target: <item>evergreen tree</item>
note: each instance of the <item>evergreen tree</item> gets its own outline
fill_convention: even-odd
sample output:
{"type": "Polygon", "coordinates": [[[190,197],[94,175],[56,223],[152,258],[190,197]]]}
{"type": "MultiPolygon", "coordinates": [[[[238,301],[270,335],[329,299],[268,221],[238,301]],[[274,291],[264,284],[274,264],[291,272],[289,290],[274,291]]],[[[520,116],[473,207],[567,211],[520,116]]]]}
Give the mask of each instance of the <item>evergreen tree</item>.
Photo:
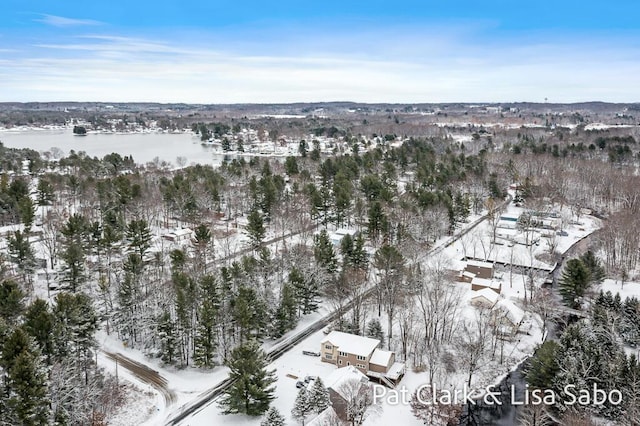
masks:
{"type": "Polygon", "coordinates": [[[320,377],[317,377],[314,382],[309,392],[309,401],[311,405],[312,410],[316,412],[316,413],[320,413],[330,406],[330,402],[329,393],[322,380],[320,377]]]}
{"type": "Polygon", "coordinates": [[[27,196],[20,199],[18,203],[18,211],[20,219],[23,224],[25,229],[25,233],[29,233],[35,217],[35,207],[30,197],[27,196]]]}
{"type": "Polygon", "coordinates": [[[254,250],[256,250],[261,246],[263,241],[266,234],[266,230],[264,226],[263,219],[260,213],[255,209],[249,213],[248,218],[247,217],[248,222],[245,229],[248,236],[251,242],[251,245],[254,250]]]}
{"type": "Polygon", "coordinates": [[[575,309],[581,308],[579,299],[583,297],[591,281],[591,276],[587,267],[578,259],[570,259],[567,263],[562,275],[559,285],[559,291],[563,298],[564,303],[569,307],[575,309]]]}
{"type": "Polygon", "coordinates": [[[580,259],[583,264],[588,270],[590,274],[591,281],[594,283],[601,283],[605,276],[605,270],[600,261],[593,253],[593,252],[589,250],[580,257],[580,259]]]}
{"type": "Polygon", "coordinates": [[[38,345],[41,352],[47,359],[49,363],[53,354],[53,340],[54,318],[46,301],[37,298],[27,309],[25,313],[25,319],[23,327],[26,332],[33,337],[38,345]]]}
{"type": "Polygon", "coordinates": [[[377,240],[378,236],[382,233],[386,232],[388,225],[388,220],[385,214],[379,201],[374,201],[369,209],[368,214],[368,219],[367,228],[370,235],[372,239],[377,240]]]}
{"type": "Polygon", "coordinates": [[[362,233],[358,233],[358,234],[354,241],[354,245],[353,250],[351,254],[351,258],[350,262],[355,268],[362,269],[366,269],[368,264],[368,255],[364,247],[365,241],[364,237],[362,233]]]}
{"type": "Polygon", "coordinates": [[[91,351],[96,345],[94,334],[98,326],[98,318],[93,307],[92,300],[87,294],[80,293],[76,294],[60,293],[56,297],[52,312],[54,319],[53,339],[54,343],[54,352],[58,358],[70,357],[84,367],[86,372],[87,362],[91,361],[91,351]]]}
{"type": "Polygon", "coordinates": [[[252,338],[260,338],[266,326],[264,319],[267,317],[267,310],[263,300],[260,300],[255,290],[244,285],[239,287],[236,297],[231,301],[232,309],[232,317],[238,328],[241,342],[247,341],[252,338]]]}
{"type": "Polygon", "coordinates": [[[308,314],[317,311],[319,302],[320,293],[316,279],[312,277],[306,279],[297,267],[293,267],[289,274],[289,283],[293,288],[298,307],[302,314],[308,314]]]}
{"type": "Polygon", "coordinates": [[[18,357],[22,352],[31,350],[32,341],[30,337],[21,327],[17,327],[10,332],[5,339],[2,346],[2,355],[0,358],[0,366],[6,371],[12,370],[18,357]]]}
{"type": "Polygon", "coordinates": [[[285,172],[290,176],[292,176],[299,173],[299,170],[296,158],[290,156],[285,159],[285,172]]]}
{"type": "Polygon", "coordinates": [[[285,426],[285,419],[275,407],[271,407],[266,413],[261,421],[260,426],[285,426]]]}
{"type": "Polygon", "coordinates": [[[163,362],[167,364],[174,364],[177,350],[176,346],[177,346],[175,334],[175,325],[169,312],[165,311],[159,316],[157,323],[157,331],[160,342],[160,357],[163,362]]]}
{"type": "Polygon", "coordinates": [[[558,372],[558,364],[556,358],[558,348],[558,344],[554,341],[546,341],[537,349],[533,357],[529,360],[529,364],[526,370],[526,379],[528,384],[537,389],[545,389],[550,388],[553,384],[555,377],[558,372]]]}
{"type": "Polygon", "coordinates": [[[316,262],[330,273],[335,273],[337,270],[337,261],[333,246],[326,230],[323,230],[314,237],[314,255],[316,262]]]}
{"type": "Polygon", "coordinates": [[[291,412],[292,417],[303,425],[304,425],[307,417],[312,413],[313,409],[308,393],[303,386],[299,391],[295,400],[294,405],[291,412]]]}
{"type": "Polygon", "coordinates": [[[50,410],[49,405],[46,370],[37,352],[27,348],[19,353],[7,375],[7,383],[10,390],[7,403],[8,411],[5,420],[13,419],[17,420],[12,424],[33,425],[49,425],[50,410]]]}
{"type": "Polygon", "coordinates": [[[3,280],[0,284],[0,318],[4,318],[11,323],[21,314],[24,308],[24,304],[23,302],[25,295],[16,282],[12,280],[3,280]]]}
{"type": "Polygon", "coordinates": [[[35,255],[28,239],[28,233],[17,230],[7,237],[9,255],[10,259],[16,266],[18,271],[23,277],[23,281],[27,282],[29,276],[35,271],[35,255]]]}
{"type": "Polygon", "coordinates": [[[216,347],[216,325],[220,303],[215,278],[212,276],[208,275],[200,278],[200,291],[202,302],[199,312],[195,339],[194,340],[194,363],[198,366],[208,368],[213,367],[216,347]]]}
{"type": "Polygon", "coordinates": [[[37,188],[37,201],[39,206],[49,205],[53,201],[54,197],[54,190],[50,182],[46,179],[40,177],[37,188]]]}
{"type": "Polygon", "coordinates": [[[340,251],[342,255],[343,259],[343,266],[351,266],[354,248],[354,241],[350,234],[346,234],[342,239],[340,243],[340,251]]]}
{"type": "Polygon", "coordinates": [[[207,250],[212,240],[212,236],[211,232],[209,228],[206,224],[200,224],[195,228],[194,233],[193,245],[196,252],[196,259],[198,268],[202,271],[206,273],[207,257],[207,250]]]}
{"type": "Polygon", "coordinates": [[[294,291],[288,283],[285,283],[282,287],[279,305],[276,310],[275,315],[275,320],[273,333],[274,337],[280,337],[287,331],[293,329],[297,323],[297,305],[294,291]]]}
{"type": "Polygon", "coordinates": [[[275,372],[266,370],[268,364],[265,353],[260,348],[257,342],[251,341],[240,345],[233,350],[226,364],[230,369],[230,377],[232,384],[230,388],[226,390],[220,405],[224,410],[224,414],[231,414],[240,413],[252,416],[260,415],[266,411],[274,397],[274,388],[270,386],[276,381],[275,372]]]}
{"type": "Polygon", "coordinates": [[[152,238],[151,232],[147,223],[144,219],[137,220],[133,219],[128,225],[126,235],[130,251],[139,255],[142,260],[150,247],[152,238]]]}
{"type": "Polygon", "coordinates": [[[67,283],[71,291],[75,293],[78,289],[80,285],[86,281],[85,266],[85,254],[81,245],[75,242],[70,242],[63,250],[61,257],[64,263],[64,274],[63,281],[67,283]]]}
{"type": "Polygon", "coordinates": [[[376,317],[368,323],[366,332],[366,336],[382,341],[383,341],[384,335],[380,322],[376,317]]]}

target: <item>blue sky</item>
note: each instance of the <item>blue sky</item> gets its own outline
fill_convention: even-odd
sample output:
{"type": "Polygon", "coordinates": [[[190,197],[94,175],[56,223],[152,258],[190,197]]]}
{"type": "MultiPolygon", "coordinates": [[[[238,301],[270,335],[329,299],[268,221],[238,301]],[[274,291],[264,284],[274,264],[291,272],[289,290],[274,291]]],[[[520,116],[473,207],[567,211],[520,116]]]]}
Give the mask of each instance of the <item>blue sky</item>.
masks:
{"type": "Polygon", "coordinates": [[[640,102],[640,6],[637,1],[473,1],[322,1],[237,2],[233,1],[113,1],[105,2],[4,0],[0,17],[0,101],[145,101],[211,103],[324,101],[345,100],[368,102],[491,102],[528,101],[573,102],[595,100],[622,102],[640,102]]]}

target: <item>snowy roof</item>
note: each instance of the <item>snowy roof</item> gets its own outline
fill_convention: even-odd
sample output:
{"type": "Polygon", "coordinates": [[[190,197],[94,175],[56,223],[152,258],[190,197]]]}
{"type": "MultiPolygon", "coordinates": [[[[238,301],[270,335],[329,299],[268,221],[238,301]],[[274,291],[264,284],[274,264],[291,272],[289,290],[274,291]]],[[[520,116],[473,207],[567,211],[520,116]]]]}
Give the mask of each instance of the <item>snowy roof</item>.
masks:
{"type": "Polygon", "coordinates": [[[341,389],[342,385],[351,381],[356,381],[361,383],[365,383],[370,380],[354,366],[347,366],[342,368],[339,368],[331,373],[324,381],[326,387],[332,389],[339,394],[344,397],[341,393],[341,389]]]}
{"type": "Polygon", "coordinates": [[[467,265],[472,266],[486,268],[493,268],[493,264],[488,262],[472,260],[467,260],[467,265]]]}
{"type": "Polygon", "coordinates": [[[398,379],[400,375],[404,374],[405,368],[405,364],[403,363],[395,362],[391,367],[387,373],[386,376],[396,380],[398,379]]]}
{"type": "Polygon", "coordinates": [[[472,293],[471,300],[482,297],[488,300],[491,304],[495,304],[498,300],[499,296],[496,292],[489,288],[484,288],[482,289],[477,291],[473,291],[472,293]]]}
{"type": "Polygon", "coordinates": [[[362,356],[367,357],[376,349],[379,344],[379,340],[336,331],[331,331],[321,342],[323,345],[328,342],[337,347],[339,351],[362,356]]]}
{"type": "Polygon", "coordinates": [[[192,232],[192,230],[188,228],[185,228],[181,229],[177,229],[171,233],[175,234],[173,235],[179,236],[190,235],[192,232]]]}
{"type": "Polygon", "coordinates": [[[500,282],[497,282],[490,279],[486,279],[477,277],[474,277],[471,282],[472,285],[477,285],[489,288],[499,289],[501,284],[500,282]]]}
{"type": "Polygon", "coordinates": [[[462,276],[473,278],[476,277],[476,274],[465,270],[465,271],[462,272],[462,276]]]}
{"type": "Polygon", "coordinates": [[[496,305],[505,312],[505,316],[508,320],[515,325],[520,324],[524,318],[524,311],[513,303],[513,302],[507,299],[501,299],[496,305]]]}
{"type": "Polygon", "coordinates": [[[390,360],[393,355],[393,352],[381,350],[382,349],[375,349],[368,363],[383,366],[388,366],[390,360]]]}

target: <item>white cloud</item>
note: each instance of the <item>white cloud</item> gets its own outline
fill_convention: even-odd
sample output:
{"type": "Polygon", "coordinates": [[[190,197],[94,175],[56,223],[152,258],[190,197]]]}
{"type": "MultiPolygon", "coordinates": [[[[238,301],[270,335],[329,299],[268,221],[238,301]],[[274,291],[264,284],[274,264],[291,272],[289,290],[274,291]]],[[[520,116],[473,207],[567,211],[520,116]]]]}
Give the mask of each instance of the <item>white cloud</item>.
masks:
{"type": "Polygon", "coordinates": [[[59,16],[53,15],[43,14],[42,18],[34,20],[51,26],[60,27],[87,26],[91,26],[102,25],[102,22],[96,20],[86,19],[77,19],[59,16]]]}
{"type": "Polygon", "coordinates": [[[516,41],[470,42],[451,37],[417,38],[409,45],[406,36],[394,40],[404,43],[402,49],[393,48],[394,39],[379,43],[375,37],[353,43],[350,39],[332,40],[329,49],[309,48],[309,44],[292,39],[284,51],[270,42],[244,49],[226,43],[184,42],[176,43],[141,38],[104,35],[91,35],[77,38],[70,43],[53,42],[39,45],[37,51],[0,62],[0,89],[6,100],[148,101],[210,103],[319,101],[344,100],[367,102],[428,102],[543,101],[545,97],[555,102],[574,102],[592,100],[630,102],[640,100],[640,64],[638,47],[621,45],[617,47],[591,40],[521,44],[516,41]]]}

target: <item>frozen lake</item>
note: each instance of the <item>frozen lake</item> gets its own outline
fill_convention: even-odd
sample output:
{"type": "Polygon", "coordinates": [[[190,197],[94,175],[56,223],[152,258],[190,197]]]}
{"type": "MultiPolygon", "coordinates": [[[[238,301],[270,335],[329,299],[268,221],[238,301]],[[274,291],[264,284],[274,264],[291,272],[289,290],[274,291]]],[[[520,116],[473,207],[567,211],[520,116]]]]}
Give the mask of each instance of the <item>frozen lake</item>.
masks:
{"type": "Polygon", "coordinates": [[[0,140],[6,147],[17,148],[30,148],[40,152],[51,151],[54,147],[59,149],[67,156],[71,150],[86,152],[90,156],[96,156],[100,158],[108,154],[115,152],[121,155],[131,155],[136,162],[142,164],[153,161],[155,157],[176,165],[178,157],[185,157],[187,165],[193,163],[220,165],[224,155],[219,153],[214,153],[212,148],[201,145],[199,137],[190,133],[140,133],[118,134],[88,134],[84,136],[74,136],[71,129],[24,130],[0,130],[0,140]]]}

